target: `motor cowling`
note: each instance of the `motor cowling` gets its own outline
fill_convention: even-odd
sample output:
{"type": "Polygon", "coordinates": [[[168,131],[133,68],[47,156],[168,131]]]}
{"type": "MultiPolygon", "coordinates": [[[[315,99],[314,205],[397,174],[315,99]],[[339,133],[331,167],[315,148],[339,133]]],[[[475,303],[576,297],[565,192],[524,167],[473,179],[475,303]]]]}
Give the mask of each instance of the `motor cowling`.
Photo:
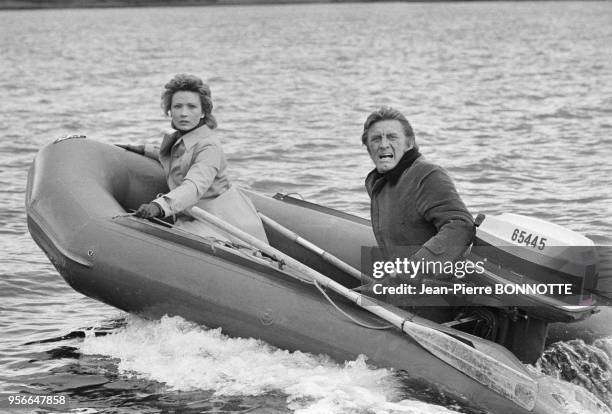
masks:
{"type": "Polygon", "coordinates": [[[496,216],[479,216],[476,220],[477,225],[476,238],[472,251],[490,262],[510,271],[518,283],[563,283],[572,285],[572,291],[582,295],[596,289],[599,271],[599,258],[596,247],[592,240],[580,234],[558,225],[539,219],[511,213],[506,213],[496,216]]]}

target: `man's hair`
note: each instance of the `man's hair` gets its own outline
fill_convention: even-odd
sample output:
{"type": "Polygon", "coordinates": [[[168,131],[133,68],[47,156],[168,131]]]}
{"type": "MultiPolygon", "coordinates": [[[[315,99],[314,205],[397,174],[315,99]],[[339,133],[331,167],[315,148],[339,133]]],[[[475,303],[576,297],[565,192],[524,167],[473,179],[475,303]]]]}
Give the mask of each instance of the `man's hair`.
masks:
{"type": "Polygon", "coordinates": [[[367,118],[364,124],[362,136],[362,144],[367,146],[367,135],[370,127],[377,122],[387,120],[395,120],[399,121],[403,128],[406,137],[410,146],[417,148],[418,147],[415,141],[415,136],[412,128],[406,117],[399,111],[391,107],[383,106],[371,113],[367,118]]]}
{"type": "Polygon", "coordinates": [[[166,115],[170,112],[173,95],[177,92],[184,91],[194,92],[199,95],[205,123],[212,129],[216,128],[217,124],[216,120],[212,114],[213,106],[211,92],[209,86],[203,82],[200,78],[194,75],[186,74],[177,74],[165,85],[161,97],[161,107],[166,115]]]}

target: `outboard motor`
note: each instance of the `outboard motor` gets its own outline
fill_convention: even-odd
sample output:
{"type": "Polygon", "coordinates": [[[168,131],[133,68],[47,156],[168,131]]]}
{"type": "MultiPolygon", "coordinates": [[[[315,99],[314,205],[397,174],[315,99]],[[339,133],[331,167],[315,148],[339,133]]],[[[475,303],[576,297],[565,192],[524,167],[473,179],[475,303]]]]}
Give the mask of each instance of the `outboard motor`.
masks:
{"type": "Polygon", "coordinates": [[[509,213],[496,216],[479,215],[476,219],[476,238],[468,258],[472,261],[479,261],[484,264],[484,273],[470,275],[469,283],[493,288],[493,294],[460,299],[470,301],[455,322],[449,325],[499,343],[505,346],[525,362],[534,363],[543,351],[549,323],[556,322],[568,323],[585,319],[597,311],[591,293],[597,286],[599,267],[599,257],[593,241],[573,231],[543,220],[509,213]]]}

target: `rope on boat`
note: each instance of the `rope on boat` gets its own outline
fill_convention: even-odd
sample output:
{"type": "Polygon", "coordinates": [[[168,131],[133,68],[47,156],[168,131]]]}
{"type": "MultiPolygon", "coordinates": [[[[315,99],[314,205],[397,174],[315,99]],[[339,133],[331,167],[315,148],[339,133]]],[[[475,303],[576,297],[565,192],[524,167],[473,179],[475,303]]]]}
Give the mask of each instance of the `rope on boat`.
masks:
{"type": "Polygon", "coordinates": [[[359,321],[350,315],[333,302],[333,301],[326,293],[315,279],[314,284],[317,288],[333,307],[339,312],[353,322],[358,325],[364,327],[368,329],[380,330],[384,330],[389,329],[395,327],[391,323],[390,325],[378,326],[371,325],[364,322],[359,321]]]}
{"type": "MultiPolygon", "coordinates": [[[[213,242],[211,246],[214,252],[214,244],[215,242],[224,244],[229,247],[233,248],[235,251],[252,259],[258,259],[271,265],[270,260],[279,263],[279,270],[284,271],[288,270],[283,269],[284,261],[276,258],[271,258],[268,260],[263,256],[263,252],[248,245],[236,242],[228,242],[217,239],[213,237],[210,237],[211,241],[213,242]],[[242,250],[245,249],[250,250],[254,254],[248,255],[242,250]],[[259,258],[257,255],[259,252],[259,258]]],[[[306,280],[299,278],[310,284],[314,284],[321,293],[326,299],[335,309],[354,323],[367,329],[380,330],[385,330],[395,327],[391,324],[389,325],[377,326],[371,325],[367,323],[359,321],[338,306],[326,293],[316,280],[306,280]]],[[[163,224],[171,228],[175,227],[174,225],[163,221],[157,218],[150,218],[155,222],[159,224],[163,224]]],[[[119,217],[134,216],[133,212],[125,214],[120,214],[113,217],[113,219],[119,217]]]]}

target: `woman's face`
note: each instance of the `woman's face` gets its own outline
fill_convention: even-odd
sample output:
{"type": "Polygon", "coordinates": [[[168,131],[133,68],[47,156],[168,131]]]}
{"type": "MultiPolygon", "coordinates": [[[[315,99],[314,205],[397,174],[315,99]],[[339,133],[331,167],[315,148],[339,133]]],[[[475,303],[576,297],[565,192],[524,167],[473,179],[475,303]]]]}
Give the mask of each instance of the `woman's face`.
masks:
{"type": "Polygon", "coordinates": [[[190,91],[177,91],[172,97],[170,111],[172,120],[175,127],[179,130],[185,131],[195,128],[204,116],[201,105],[201,102],[198,93],[190,91]]]}

